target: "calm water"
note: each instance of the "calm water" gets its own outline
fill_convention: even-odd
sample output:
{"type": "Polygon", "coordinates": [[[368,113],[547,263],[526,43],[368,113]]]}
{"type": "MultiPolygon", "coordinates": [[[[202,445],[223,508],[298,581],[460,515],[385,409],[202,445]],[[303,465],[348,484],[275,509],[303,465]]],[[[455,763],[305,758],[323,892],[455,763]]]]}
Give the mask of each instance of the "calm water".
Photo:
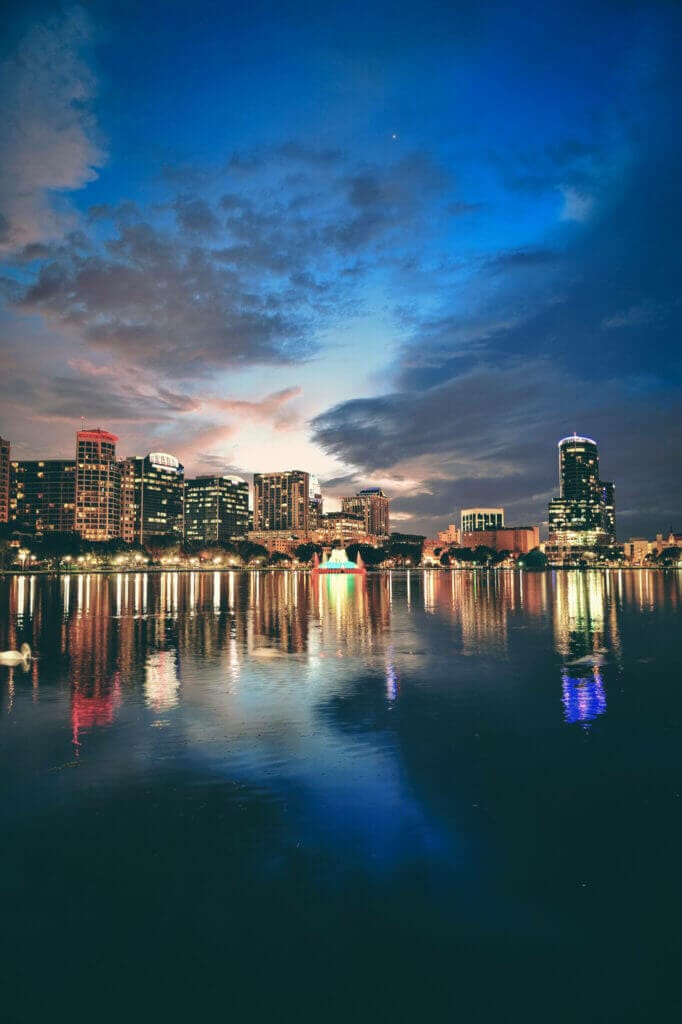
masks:
{"type": "Polygon", "coordinates": [[[0,651],[29,641],[37,655],[28,672],[0,667],[1,890],[2,1002],[10,1020],[103,1017],[115,1008],[155,1019],[174,1010],[194,1018],[306,1020],[668,1020],[677,1014],[680,898],[682,574],[641,571],[525,575],[435,572],[314,580],[304,574],[236,573],[10,578],[0,582],[0,651]]]}

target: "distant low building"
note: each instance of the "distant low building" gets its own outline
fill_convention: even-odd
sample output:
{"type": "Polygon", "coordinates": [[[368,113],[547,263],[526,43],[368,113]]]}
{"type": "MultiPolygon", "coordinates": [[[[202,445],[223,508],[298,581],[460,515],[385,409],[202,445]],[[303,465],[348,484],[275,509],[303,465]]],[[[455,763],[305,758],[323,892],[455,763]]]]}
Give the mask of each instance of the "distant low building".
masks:
{"type": "Polygon", "coordinates": [[[632,564],[639,565],[643,564],[651,551],[651,543],[645,538],[631,538],[623,544],[624,554],[625,560],[632,564]]]}
{"type": "Polygon", "coordinates": [[[461,533],[461,546],[474,549],[478,546],[484,546],[496,551],[508,551],[514,554],[524,554],[539,546],[539,526],[525,526],[513,527],[509,526],[501,528],[466,532],[461,533]]]}
{"type": "Polygon", "coordinates": [[[460,543],[461,531],[453,524],[449,524],[445,531],[439,531],[437,535],[437,539],[440,544],[446,546],[452,546],[460,543]]]}
{"type": "Polygon", "coordinates": [[[292,555],[297,547],[310,541],[310,536],[302,531],[294,532],[287,530],[257,530],[248,532],[248,540],[252,543],[259,544],[265,547],[270,554],[277,552],[292,555]]]}
{"type": "Polygon", "coordinates": [[[657,534],[655,540],[650,543],[650,550],[658,554],[662,551],[674,547],[678,547],[682,548],[682,534],[675,533],[671,530],[668,535],[657,534]]]}

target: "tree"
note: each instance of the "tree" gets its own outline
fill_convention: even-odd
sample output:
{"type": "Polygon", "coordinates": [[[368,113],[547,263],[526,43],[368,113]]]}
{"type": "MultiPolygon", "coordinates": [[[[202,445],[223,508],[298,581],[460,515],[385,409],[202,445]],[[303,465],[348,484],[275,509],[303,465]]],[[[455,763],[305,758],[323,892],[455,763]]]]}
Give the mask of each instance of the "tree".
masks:
{"type": "Polygon", "coordinates": [[[666,565],[677,564],[682,556],[682,550],[676,546],[672,546],[662,550],[659,555],[658,561],[666,565]]]}
{"type": "Polygon", "coordinates": [[[296,546],[294,553],[298,561],[304,563],[309,563],[316,553],[319,558],[322,554],[322,547],[313,543],[304,543],[296,546]]]}
{"type": "Polygon", "coordinates": [[[0,537],[0,572],[4,572],[6,568],[11,565],[14,557],[14,550],[11,546],[8,537],[0,537]]]}
{"type": "Polygon", "coordinates": [[[494,559],[496,555],[495,550],[485,545],[478,545],[473,552],[474,557],[473,560],[480,565],[489,565],[494,559]]]}
{"type": "Polygon", "coordinates": [[[348,557],[352,561],[357,561],[358,552],[360,554],[365,565],[370,567],[379,565],[388,558],[388,553],[385,548],[362,544],[351,544],[346,549],[348,557]]]}
{"type": "Polygon", "coordinates": [[[450,556],[458,562],[463,563],[470,563],[475,561],[475,553],[471,548],[465,547],[460,548],[450,548],[449,551],[450,556]]]}
{"type": "Polygon", "coordinates": [[[267,548],[262,545],[248,541],[241,541],[236,543],[235,547],[238,554],[243,560],[245,564],[251,564],[259,560],[263,562],[267,561],[269,554],[267,548]]]}
{"type": "Polygon", "coordinates": [[[518,562],[519,566],[525,569],[532,570],[538,570],[545,569],[547,564],[547,557],[539,548],[535,548],[530,551],[522,555],[518,562]]]}
{"type": "MultiPolygon", "coordinates": [[[[169,535],[161,534],[163,535],[151,535],[144,540],[144,549],[153,560],[157,561],[164,557],[179,555],[182,544],[181,540],[179,536],[169,535]]],[[[119,553],[120,549],[109,552],[112,553],[119,553]]],[[[108,542],[113,544],[116,542],[108,542]]]]}
{"type": "Polygon", "coordinates": [[[278,551],[273,551],[270,555],[268,560],[270,565],[275,566],[277,565],[290,564],[292,556],[287,553],[278,551]]]}
{"type": "Polygon", "coordinates": [[[36,549],[36,553],[45,560],[60,568],[63,559],[77,557],[82,551],[82,541],[80,535],[74,532],[50,532],[43,535],[40,547],[36,549]]]}

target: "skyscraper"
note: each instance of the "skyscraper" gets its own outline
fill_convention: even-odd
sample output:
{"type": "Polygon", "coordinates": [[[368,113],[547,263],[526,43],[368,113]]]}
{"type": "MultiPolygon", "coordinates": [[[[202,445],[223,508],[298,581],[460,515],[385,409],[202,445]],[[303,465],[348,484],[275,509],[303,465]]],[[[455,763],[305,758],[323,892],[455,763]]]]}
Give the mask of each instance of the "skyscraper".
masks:
{"type": "Polygon", "coordinates": [[[359,491],[355,496],[342,497],[342,511],[349,514],[360,516],[364,519],[366,534],[378,537],[388,537],[390,530],[390,500],[380,488],[367,488],[359,491]]]}
{"type": "Polygon", "coordinates": [[[206,475],[185,482],[185,539],[189,542],[209,543],[214,542],[223,543],[247,538],[249,520],[248,499],[249,491],[247,482],[236,476],[214,476],[206,475]]]}
{"type": "Polygon", "coordinates": [[[174,536],[181,540],[183,533],[183,523],[184,469],[175,456],[162,452],[153,452],[144,457],[138,456],[125,459],[119,463],[121,479],[121,535],[124,540],[141,544],[151,536],[174,536]]]}
{"type": "Polygon", "coordinates": [[[104,541],[121,536],[120,468],[116,461],[115,445],[119,438],[109,432],[98,428],[90,430],[81,430],[77,434],[76,479],[76,506],[75,529],[85,540],[104,541]]]}
{"type": "Polygon", "coordinates": [[[311,532],[320,526],[323,513],[323,498],[320,485],[316,474],[311,474],[309,480],[309,522],[308,527],[311,532]]]}
{"type": "Polygon", "coordinates": [[[293,530],[307,535],[309,528],[310,500],[310,475],[303,471],[293,470],[279,473],[254,473],[254,531],[273,530],[293,530]]]}
{"type": "Polygon", "coordinates": [[[600,480],[598,448],[596,442],[590,438],[574,434],[558,441],[560,497],[549,502],[549,543],[561,546],[590,546],[611,543],[615,540],[615,485],[600,480]]]}
{"type": "Polygon", "coordinates": [[[0,437],[0,523],[4,523],[8,522],[9,516],[9,494],[10,472],[10,442],[0,437]]]}
{"type": "Polygon", "coordinates": [[[72,532],[75,528],[75,492],[76,464],[74,460],[47,459],[12,461],[11,466],[9,519],[32,534],[43,534],[47,532],[72,532]]]}

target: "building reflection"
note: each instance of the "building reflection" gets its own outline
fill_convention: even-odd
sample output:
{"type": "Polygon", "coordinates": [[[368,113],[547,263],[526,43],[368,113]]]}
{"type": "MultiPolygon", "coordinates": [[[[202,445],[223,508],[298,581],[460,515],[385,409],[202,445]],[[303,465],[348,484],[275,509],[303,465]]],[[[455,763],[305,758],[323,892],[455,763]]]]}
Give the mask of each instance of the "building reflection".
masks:
{"type": "Polygon", "coordinates": [[[584,573],[572,572],[556,573],[554,579],[554,615],[553,624],[555,648],[565,662],[562,671],[562,699],[566,723],[590,723],[607,711],[607,697],[601,668],[607,661],[620,657],[620,642],[617,611],[617,591],[611,574],[595,571],[584,573]]]}
{"type": "Polygon", "coordinates": [[[605,712],[607,708],[606,694],[600,668],[595,665],[590,672],[583,675],[569,675],[567,669],[562,672],[562,700],[564,707],[564,715],[567,723],[589,723],[605,712]]]}
{"type": "MultiPolygon", "coordinates": [[[[0,590],[0,649],[16,650],[27,641],[38,655],[25,672],[19,668],[0,677],[7,686],[7,709],[21,692],[37,702],[51,683],[68,679],[73,740],[79,748],[87,731],[112,725],[122,700],[132,694],[155,714],[173,710],[185,698],[198,674],[186,671],[186,663],[217,666],[228,692],[238,691],[245,664],[253,655],[299,656],[314,677],[322,658],[374,657],[384,680],[384,697],[391,705],[398,699],[413,653],[428,657],[430,644],[442,645],[445,624],[448,652],[506,660],[541,661],[550,652],[547,631],[560,662],[561,700],[565,722],[590,724],[606,712],[609,666],[621,660],[621,623],[625,609],[679,608],[679,590],[669,574],[654,571],[530,573],[429,570],[409,573],[393,572],[367,576],[316,576],[303,572],[221,572],[84,574],[57,577],[13,576],[0,590]]],[[[555,666],[551,686],[559,688],[555,666]]]]}

